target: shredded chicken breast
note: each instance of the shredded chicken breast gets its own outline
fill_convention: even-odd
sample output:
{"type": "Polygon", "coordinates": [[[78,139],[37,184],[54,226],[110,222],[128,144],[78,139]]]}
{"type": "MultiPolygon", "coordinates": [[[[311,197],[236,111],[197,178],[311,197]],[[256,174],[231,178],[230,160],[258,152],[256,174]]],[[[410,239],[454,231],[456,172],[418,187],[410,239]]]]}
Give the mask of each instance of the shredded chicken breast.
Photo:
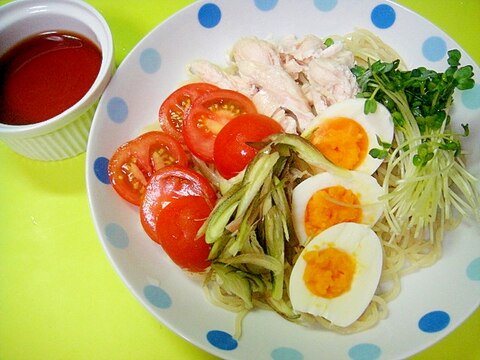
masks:
{"type": "Polygon", "coordinates": [[[188,70],[192,76],[202,81],[214,84],[222,88],[238,91],[251,98],[260,113],[271,117],[280,123],[287,133],[301,133],[307,128],[316,115],[332,104],[355,96],[358,92],[358,87],[354,77],[350,70],[354,65],[354,58],[352,53],[344,48],[341,41],[327,47],[321,39],[311,34],[299,39],[293,36],[284,38],[276,44],[272,42],[252,37],[243,38],[236,42],[232,48],[229,67],[223,68],[204,60],[196,60],[189,65],[188,70]]]}

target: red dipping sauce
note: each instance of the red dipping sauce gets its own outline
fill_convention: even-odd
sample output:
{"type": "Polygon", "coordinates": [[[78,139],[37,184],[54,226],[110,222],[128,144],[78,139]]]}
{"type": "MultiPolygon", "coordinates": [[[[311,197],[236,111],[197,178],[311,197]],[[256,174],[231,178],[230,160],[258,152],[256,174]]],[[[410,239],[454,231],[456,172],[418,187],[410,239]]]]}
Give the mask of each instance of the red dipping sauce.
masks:
{"type": "Polygon", "coordinates": [[[12,125],[22,125],[38,123],[51,118],[61,113],[79,101],[86,93],[94,82],[100,70],[102,55],[100,49],[90,40],[78,34],[59,31],[53,31],[32,36],[24,40],[12,48],[0,58],[0,123],[12,125]]]}

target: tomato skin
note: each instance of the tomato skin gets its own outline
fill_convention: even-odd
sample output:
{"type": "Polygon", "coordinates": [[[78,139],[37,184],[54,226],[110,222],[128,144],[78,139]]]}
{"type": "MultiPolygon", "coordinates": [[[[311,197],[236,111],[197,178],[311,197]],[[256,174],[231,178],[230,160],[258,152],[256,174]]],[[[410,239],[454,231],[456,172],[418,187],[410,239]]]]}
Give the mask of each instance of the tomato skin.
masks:
{"type": "Polygon", "coordinates": [[[243,170],[257,154],[258,150],[248,145],[247,142],[258,142],[275,133],[283,132],[281,125],[271,118],[260,114],[243,114],[233,119],[221,129],[217,136],[214,145],[214,163],[217,170],[224,178],[229,179],[233,177],[243,170]]]}
{"type": "Polygon", "coordinates": [[[194,101],[184,121],[183,132],[185,143],[191,152],[199,158],[207,162],[212,163],[214,159],[213,155],[215,138],[222,128],[232,119],[240,114],[253,113],[257,113],[255,106],[249,98],[238,92],[230,90],[221,89],[219,90],[210,92],[201,96],[194,101]]]}
{"type": "Polygon", "coordinates": [[[200,96],[208,92],[220,89],[217,86],[206,83],[190,83],[179,88],[170,94],[161,105],[159,109],[159,121],[162,130],[175,138],[179,142],[183,143],[183,138],[182,131],[185,115],[190,108],[193,101],[200,96]]]}
{"type": "Polygon", "coordinates": [[[134,139],[127,142],[120,146],[114,153],[109,161],[108,168],[108,173],[110,182],[117,193],[127,201],[135,205],[140,205],[142,197],[149,180],[152,176],[154,172],[167,165],[176,164],[183,166],[188,166],[188,158],[180,143],[167,134],[157,131],[152,131],[143,134],[134,139]]]}
{"type": "Polygon", "coordinates": [[[140,217],[141,223],[145,231],[153,241],[157,241],[156,230],[156,226],[158,215],[162,209],[177,199],[188,196],[193,196],[204,197],[209,205],[213,207],[217,199],[216,193],[209,181],[201,174],[185,166],[171,165],[161,169],[154,174],[147,185],[140,207],[140,217]]]}
{"type": "Polygon", "coordinates": [[[197,237],[197,233],[211,212],[212,208],[204,197],[194,196],[186,196],[173,201],[168,205],[159,213],[156,228],[156,235],[159,243],[170,258],[180,267],[185,270],[193,272],[203,272],[210,264],[208,257],[211,246],[205,242],[205,236],[197,237]]]}

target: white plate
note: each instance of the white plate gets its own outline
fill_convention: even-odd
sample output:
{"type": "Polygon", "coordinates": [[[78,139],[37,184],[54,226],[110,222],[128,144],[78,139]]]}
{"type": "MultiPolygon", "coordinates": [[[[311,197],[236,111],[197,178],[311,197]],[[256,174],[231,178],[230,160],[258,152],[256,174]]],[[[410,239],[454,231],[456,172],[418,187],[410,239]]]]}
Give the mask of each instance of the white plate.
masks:
{"type": "MultiPolygon", "coordinates": [[[[342,336],[327,331],[307,329],[288,322],[273,312],[256,311],[246,316],[242,338],[237,342],[231,338],[235,315],[213,306],[205,299],[198,280],[191,277],[173,265],[159,247],[147,238],[141,227],[137,210],[118,197],[106,180],[106,165],[109,158],[120,144],[138,135],[144,127],[155,122],[159,105],[165,97],[187,79],[184,66],[194,59],[201,58],[224,64],[227,52],[234,42],[242,36],[277,37],[293,34],[300,36],[310,33],[323,37],[333,34],[344,34],[358,27],[370,29],[395,48],[404,58],[410,67],[423,65],[440,71],[446,68],[446,49],[461,48],[442,31],[423,18],[394,3],[373,0],[363,1],[331,0],[299,1],[256,0],[248,1],[216,0],[211,3],[199,2],[189,6],[158,26],[140,42],[122,63],[104,94],[98,108],[91,131],[87,152],[87,185],[92,214],[99,237],[112,263],[127,286],[151,313],[174,331],[201,348],[222,358],[241,359],[317,359],[320,354],[322,359],[390,359],[405,358],[426,348],[445,336],[461,323],[480,305],[480,228],[478,224],[464,223],[446,238],[443,257],[437,264],[403,278],[401,295],[389,304],[390,316],[372,329],[358,334],[342,336]]],[[[474,89],[457,96],[454,117],[460,122],[470,124],[472,134],[465,144],[474,153],[469,160],[477,159],[470,170],[479,176],[479,131],[475,121],[480,117],[480,88],[478,84],[474,89]]],[[[462,64],[474,64],[475,73],[480,74],[478,67],[463,50],[462,64]]]]}

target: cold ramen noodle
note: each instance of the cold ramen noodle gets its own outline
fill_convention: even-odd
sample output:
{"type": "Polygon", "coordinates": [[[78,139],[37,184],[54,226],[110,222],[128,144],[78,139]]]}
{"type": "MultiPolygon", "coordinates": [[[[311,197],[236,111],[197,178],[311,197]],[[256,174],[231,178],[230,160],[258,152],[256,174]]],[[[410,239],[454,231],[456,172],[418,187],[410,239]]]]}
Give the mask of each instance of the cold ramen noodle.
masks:
{"type": "Polygon", "coordinates": [[[138,206],[142,225],[150,238],[159,244],[170,258],[184,270],[202,274],[205,294],[212,303],[237,313],[236,336],[240,336],[243,317],[254,308],[271,309],[290,321],[305,325],[319,324],[336,332],[349,333],[370,328],[388,315],[388,303],[400,293],[400,277],[418,268],[432,265],[440,257],[444,233],[460,223],[463,216],[480,219],[476,180],[467,170],[460,140],[469,133],[468,124],[462,124],[463,133],[454,133],[450,116],[454,91],[468,89],[474,86],[472,66],[460,66],[460,51],[449,50],[445,73],[439,73],[422,67],[409,70],[396,52],[369,31],[357,30],[347,35],[322,38],[312,35],[271,40],[250,37],[239,39],[230,50],[228,66],[222,67],[202,59],[192,61],[188,66],[191,82],[177,89],[159,104],[160,131],[147,132],[119,147],[109,161],[109,176],[114,189],[126,200],[138,206]]]}

